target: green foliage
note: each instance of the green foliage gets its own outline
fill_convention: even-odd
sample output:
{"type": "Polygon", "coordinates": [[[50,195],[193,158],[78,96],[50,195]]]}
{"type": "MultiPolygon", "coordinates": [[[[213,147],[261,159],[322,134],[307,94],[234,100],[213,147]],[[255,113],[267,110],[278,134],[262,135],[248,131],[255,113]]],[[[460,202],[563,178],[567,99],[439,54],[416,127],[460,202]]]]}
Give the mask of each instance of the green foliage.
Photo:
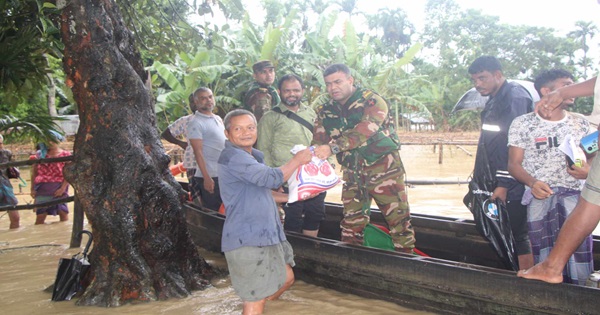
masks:
{"type": "Polygon", "coordinates": [[[57,11],[53,5],[39,0],[28,0],[20,1],[10,0],[0,2],[0,11],[2,15],[0,19],[0,87],[4,92],[4,101],[15,106],[22,101],[26,95],[38,92],[46,86],[47,75],[50,71],[46,59],[47,54],[60,58],[62,47],[56,25],[57,11]]]}
{"type": "MultiPolygon", "coordinates": [[[[153,91],[157,99],[156,111],[160,128],[189,112],[187,101],[189,95],[199,86],[207,86],[213,90],[220,115],[238,106],[243,95],[253,80],[251,66],[256,60],[269,59],[276,65],[278,77],[291,72],[302,76],[306,86],[305,100],[313,106],[327,100],[322,74],[325,67],[336,62],[345,63],[351,67],[357,83],[375,90],[388,100],[396,117],[406,113],[418,113],[434,119],[438,130],[468,130],[479,128],[478,112],[449,114],[459,97],[471,87],[466,70],[471,61],[483,54],[495,55],[503,62],[505,75],[512,79],[531,79],[542,69],[561,67],[573,72],[577,78],[586,78],[595,72],[595,62],[589,55],[589,42],[599,31],[592,22],[578,21],[568,37],[557,37],[554,30],[548,28],[501,24],[497,16],[487,15],[477,10],[462,9],[452,0],[428,0],[424,30],[419,35],[403,9],[381,9],[375,14],[368,15],[357,11],[355,0],[262,0],[259,7],[248,8],[241,0],[135,0],[118,2],[128,27],[136,37],[140,52],[152,75],[153,91]],[[225,18],[226,23],[214,23],[219,10],[225,18]],[[248,12],[264,12],[263,18],[259,20],[248,12]]],[[[26,117],[33,113],[46,112],[46,86],[55,81],[59,112],[75,111],[70,91],[64,84],[61,62],[62,45],[59,38],[57,18],[60,11],[53,2],[41,0],[7,0],[0,3],[0,114],[9,113],[17,117],[26,117]]],[[[591,99],[577,100],[575,108],[584,112],[591,109],[591,99]]]]}
{"type": "Polygon", "coordinates": [[[216,49],[199,49],[195,54],[179,53],[175,64],[169,65],[156,61],[148,69],[153,73],[152,78],[153,85],[158,86],[156,90],[157,95],[156,112],[159,118],[159,127],[164,128],[170,122],[184,115],[190,114],[188,98],[197,88],[204,86],[211,88],[215,96],[218,106],[224,108],[220,111],[226,112],[233,106],[238,104],[237,100],[221,95],[227,88],[227,74],[233,72],[235,68],[228,64],[228,58],[220,51],[216,49]]]}
{"type": "Polygon", "coordinates": [[[7,142],[20,142],[29,140],[33,140],[33,142],[47,142],[53,139],[51,131],[61,130],[55,122],[64,119],[45,115],[33,115],[21,118],[17,118],[11,115],[4,115],[0,117],[0,133],[2,133],[7,142]]]}

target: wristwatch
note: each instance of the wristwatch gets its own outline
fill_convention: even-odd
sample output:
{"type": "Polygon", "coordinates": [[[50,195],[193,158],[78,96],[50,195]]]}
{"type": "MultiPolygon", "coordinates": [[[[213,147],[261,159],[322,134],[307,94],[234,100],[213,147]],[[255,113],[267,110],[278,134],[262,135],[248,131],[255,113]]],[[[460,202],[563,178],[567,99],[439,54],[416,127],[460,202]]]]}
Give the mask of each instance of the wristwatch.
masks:
{"type": "Polygon", "coordinates": [[[340,153],[340,149],[338,145],[333,143],[329,144],[330,149],[332,153],[332,154],[336,154],[340,153]]]}

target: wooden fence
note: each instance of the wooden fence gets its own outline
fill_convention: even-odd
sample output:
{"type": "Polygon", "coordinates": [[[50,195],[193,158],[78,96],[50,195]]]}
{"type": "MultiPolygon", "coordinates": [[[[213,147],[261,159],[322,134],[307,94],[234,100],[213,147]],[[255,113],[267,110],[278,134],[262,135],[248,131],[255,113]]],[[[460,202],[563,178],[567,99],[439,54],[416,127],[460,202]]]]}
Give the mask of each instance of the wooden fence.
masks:
{"type": "MultiPolygon", "coordinates": [[[[76,248],[81,246],[81,235],[77,235],[83,229],[84,213],[75,193],[74,196],[65,197],[42,203],[34,204],[27,204],[11,206],[1,206],[0,211],[23,210],[29,210],[41,207],[45,207],[63,203],[74,202],[73,213],[73,226],[70,244],[70,248],[76,248]]],[[[73,156],[67,156],[65,157],[53,158],[35,159],[18,161],[14,161],[6,163],[0,163],[0,169],[3,169],[7,167],[11,167],[28,166],[36,164],[59,162],[69,162],[73,160],[73,156]]]]}

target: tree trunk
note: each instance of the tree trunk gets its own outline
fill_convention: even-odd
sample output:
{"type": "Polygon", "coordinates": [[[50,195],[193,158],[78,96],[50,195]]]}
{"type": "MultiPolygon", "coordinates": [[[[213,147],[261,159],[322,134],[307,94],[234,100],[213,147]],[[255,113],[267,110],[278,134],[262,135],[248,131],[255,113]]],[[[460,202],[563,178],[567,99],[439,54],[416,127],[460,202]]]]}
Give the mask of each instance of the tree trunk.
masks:
{"type": "Polygon", "coordinates": [[[199,256],[188,232],[181,203],[183,191],[168,170],[169,159],[161,143],[155,122],[154,103],[150,90],[144,85],[147,78],[139,53],[135,48],[132,34],[125,27],[120,13],[113,0],[71,0],[61,13],[61,32],[64,45],[64,68],[67,75],[67,85],[71,87],[79,109],[80,123],[74,146],[74,162],[66,167],[65,176],[73,186],[94,232],[94,247],[89,259],[92,266],[89,286],[78,301],[78,305],[117,306],[132,301],[144,301],[186,296],[193,290],[205,288],[214,270],[199,256]]]}

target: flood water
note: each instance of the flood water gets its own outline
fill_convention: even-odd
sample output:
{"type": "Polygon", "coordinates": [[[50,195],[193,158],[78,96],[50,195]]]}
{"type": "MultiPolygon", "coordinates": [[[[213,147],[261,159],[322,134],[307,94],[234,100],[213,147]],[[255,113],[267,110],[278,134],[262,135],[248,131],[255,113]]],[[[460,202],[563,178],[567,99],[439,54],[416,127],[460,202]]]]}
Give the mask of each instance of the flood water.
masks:
{"type": "MultiPolygon", "coordinates": [[[[195,292],[189,298],[122,306],[118,308],[78,307],[72,301],[60,302],[50,302],[51,294],[43,291],[54,281],[59,258],[72,256],[80,250],[68,248],[72,226],[71,222],[59,223],[57,217],[48,217],[46,225],[34,226],[35,214],[31,211],[21,211],[21,229],[8,230],[9,221],[7,215],[0,212],[0,298],[3,314],[114,314],[240,314],[243,306],[226,279],[214,283],[213,287],[195,292]]],[[[324,314],[431,314],[404,308],[392,303],[345,294],[297,281],[289,291],[285,293],[279,301],[268,302],[264,314],[297,314],[301,315],[324,314]]],[[[475,158],[453,146],[445,146],[443,164],[438,164],[438,154],[433,152],[431,145],[403,146],[401,154],[409,180],[441,179],[446,180],[466,180],[472,169],[475,158]]],[[[412,213],[423,213],[471,219],[471,214],[461,202],[467,189],[466,185],[423,185],[408,188],[409,200],[412,213]]],[[[206,252],[200,249],[202,255],[210,263],[222,268],[226,265],[221,255],[206,252]]],[[[28,195],[29,187],[25,187],[19,197],[21,204],[32,201],[28,195]]],[[[339,186],[329,193],[328,201],[339,202],[339,186]]],[[[475,146],[465,146],[468,152],[475,153],[475,146]]],[[[13,180],[15,191],[19,191],[17,182],[13,180]]],[[[22,177],[28,177],[26,169],[22,177]]],[[[92,229],[86,224],[85,229],[92,229]]]]}

